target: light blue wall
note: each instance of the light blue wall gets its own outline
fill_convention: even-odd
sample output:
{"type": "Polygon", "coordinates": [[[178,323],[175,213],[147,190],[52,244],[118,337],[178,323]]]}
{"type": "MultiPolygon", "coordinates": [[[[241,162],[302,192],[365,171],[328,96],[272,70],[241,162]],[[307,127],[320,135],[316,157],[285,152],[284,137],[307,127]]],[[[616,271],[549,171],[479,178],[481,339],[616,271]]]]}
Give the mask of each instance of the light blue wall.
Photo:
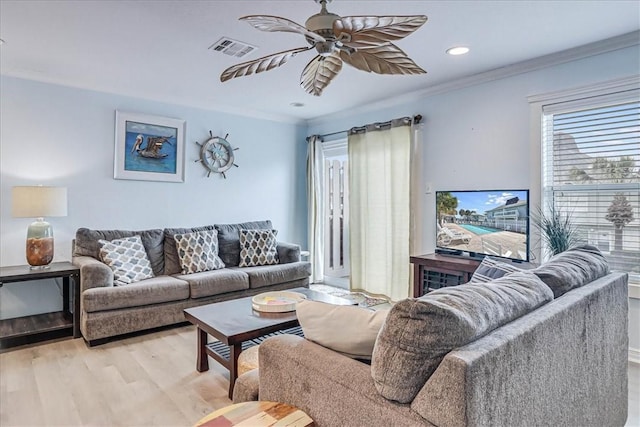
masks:
{"type": "MultiPolygon", "coordinates": [[[[2,76],[0,82],[1,99],[0,170],[0,262],[2,266],[24,264],[26,228],[32,219],[11,218],[11,187],[18,185],[52,185],[68,187],[68,217],[50,219],[55,235],[55,260],[70,260],[72,239],[78,227],[134,229],[174,227],[271,219],[280,240],[298,243],[306,250],[306,125],[292,122],[279,122],[144,100],[2,76]],[[115,110],[186,119],[185,183],[150,182],[113,179],[115,110]],[[236,148],[236,163],[241,167],[230,170],[226,180],[217,175],[207,179],[204,168],[193,160],[199,159],[199,148],[195,141],[202,141],[208,137],[210,129],[215,136],[229,134],[229,141],[236,148]]],[[[54,284],[43,281],[38,283],[10,284],[0,289],[0,317],[4,318],[59,309],[61,305],[60,293],[54,284]]]]}

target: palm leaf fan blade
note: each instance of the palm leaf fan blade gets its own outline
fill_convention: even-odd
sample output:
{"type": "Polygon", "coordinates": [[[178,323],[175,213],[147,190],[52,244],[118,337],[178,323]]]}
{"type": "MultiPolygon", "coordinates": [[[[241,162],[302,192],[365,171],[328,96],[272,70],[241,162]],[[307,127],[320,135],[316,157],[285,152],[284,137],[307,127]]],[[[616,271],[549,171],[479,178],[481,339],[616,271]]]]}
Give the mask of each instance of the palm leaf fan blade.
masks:
{"type": "Polygon", "coordinates": [[[267,15],[252,15],[239,18],[239,20],[247,22],[255,28],[262,31],[269,32],[288,32],[301,34],[306,36],[317,42],[326,42],[325,38],[317,34],[307,30],[305,27],[295,22],[285,18],[267,15]]]}
{"type": "Polygon", "coordinates": [[[333,31],[337,39],[347,46],[356,48],[377,46],[404,38],[418,29],[427,21],[427,16],[421,15],[414,16],[358,16],[344,17],[335,21],[333,25],[333,31]]]}
{"type": "Polygon", "coordinates": [[[301,52],[311,49],[313,47],[302,47],[280,52],[251,61],[246,62],[229,67],[221,74],[220,79],[222,83],[233,78],[255,74],[270,70],[278,67],[284,64],[295,55],[301,52]]]}
{"type": "Polygon", "coordinates": [[[422,74],[427,73],[412,60],[398,47],[391,43],[385,45],[364,49],[360,49],[351,53],[344,51],[340,51],[340,58],[346,63],[360,70],[380,74],[422,74]]]}
{"type": "Polygon", "coordinates": [[[330,55],[325,57],[318,55],[307,64],[301,75],[301,85],[306,92],[315,96],[320,96],[322,92],[329,84],[332,80],[342,69],[342,61],[336,51],[330,55]]]}

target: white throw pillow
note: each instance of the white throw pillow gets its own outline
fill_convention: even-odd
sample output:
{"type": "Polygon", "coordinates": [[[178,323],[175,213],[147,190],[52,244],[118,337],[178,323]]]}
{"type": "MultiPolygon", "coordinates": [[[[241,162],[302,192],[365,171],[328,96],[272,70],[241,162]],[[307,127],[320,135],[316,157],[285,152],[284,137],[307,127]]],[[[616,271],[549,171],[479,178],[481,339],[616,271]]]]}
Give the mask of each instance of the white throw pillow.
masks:
{"type": "Polygon", "coordinates": [[[111,268],[114,274],[114,286],[121,286],[131,284],[146,279],[154,277],[153,271],[145,249],[140,236],[135,234],[135,236],[108,241],[103,239],[98,240],[99,248],[99,254],[102,261],[111,268]]]}
{"type": "Polygon", "coordinates": [[[239,267],[279,264],[279,260],[277,250],[276,230],[247,230],[241,229],[239,233],[240,249],[241,247],[240,256],[239,267]]]}
{"type": "Polygon", "coordinates": [[[174,239],[176,243],[176,247],[182,270],[182,274],[189,274],[220,269],[224,268],[225,265],[218,255],[218,242],[216,230],[206,230],[182,234],[175,234],[174,239]]]}
{"type": "Polygon", "coordinates": [[[296,305],[297,317],[302,328],[305,338],[318,344],[353,358],[370,360],[378,333],[387,317],[389,310],[381,310],[375,311],[356,306],[340,306],[316,301],[304,300],[296,305]]]}

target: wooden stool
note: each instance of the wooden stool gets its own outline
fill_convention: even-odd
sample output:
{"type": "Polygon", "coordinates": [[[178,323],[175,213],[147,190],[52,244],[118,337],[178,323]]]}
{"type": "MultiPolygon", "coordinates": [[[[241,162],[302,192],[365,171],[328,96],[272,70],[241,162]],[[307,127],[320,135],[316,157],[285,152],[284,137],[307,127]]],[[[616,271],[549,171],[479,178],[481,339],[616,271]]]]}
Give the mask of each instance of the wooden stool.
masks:
{"type": "Polygon", "coordinates": [[[235,425],[258,426],[271,426],[276,425],[284,427],[305,427],[314,426],[313,420],[304,412],[292,406],[283,403],[262,401],[252,401],[231,405],[220,409],[206,416],[196,423],[194,427],[237,426],[235,425]]]}
{"type": "Polygon", "coordinates": [[[259,346],[256,345],[251,347],[246,350],[242,351],[238,357],[238,362],[237,375],[240,376],[244,373],[258,368],[258,354],[259,346]]]}

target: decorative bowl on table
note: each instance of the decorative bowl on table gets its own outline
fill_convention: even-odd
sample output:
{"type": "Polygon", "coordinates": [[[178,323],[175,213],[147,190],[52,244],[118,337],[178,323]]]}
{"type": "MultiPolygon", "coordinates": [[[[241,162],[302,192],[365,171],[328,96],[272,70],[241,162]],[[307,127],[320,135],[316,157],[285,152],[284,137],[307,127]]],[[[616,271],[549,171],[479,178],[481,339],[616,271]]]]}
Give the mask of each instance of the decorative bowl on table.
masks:
{"type": "Polygon", "coordinates": [[[284,312],[294,311],[298,302],[307,298],[304,294],[298,292],[288,291],[273,291],[271,292],[267,292],[256,295],[252,298],[252,306],[254,310],[261,312],[277,313],[284,312]]]}

